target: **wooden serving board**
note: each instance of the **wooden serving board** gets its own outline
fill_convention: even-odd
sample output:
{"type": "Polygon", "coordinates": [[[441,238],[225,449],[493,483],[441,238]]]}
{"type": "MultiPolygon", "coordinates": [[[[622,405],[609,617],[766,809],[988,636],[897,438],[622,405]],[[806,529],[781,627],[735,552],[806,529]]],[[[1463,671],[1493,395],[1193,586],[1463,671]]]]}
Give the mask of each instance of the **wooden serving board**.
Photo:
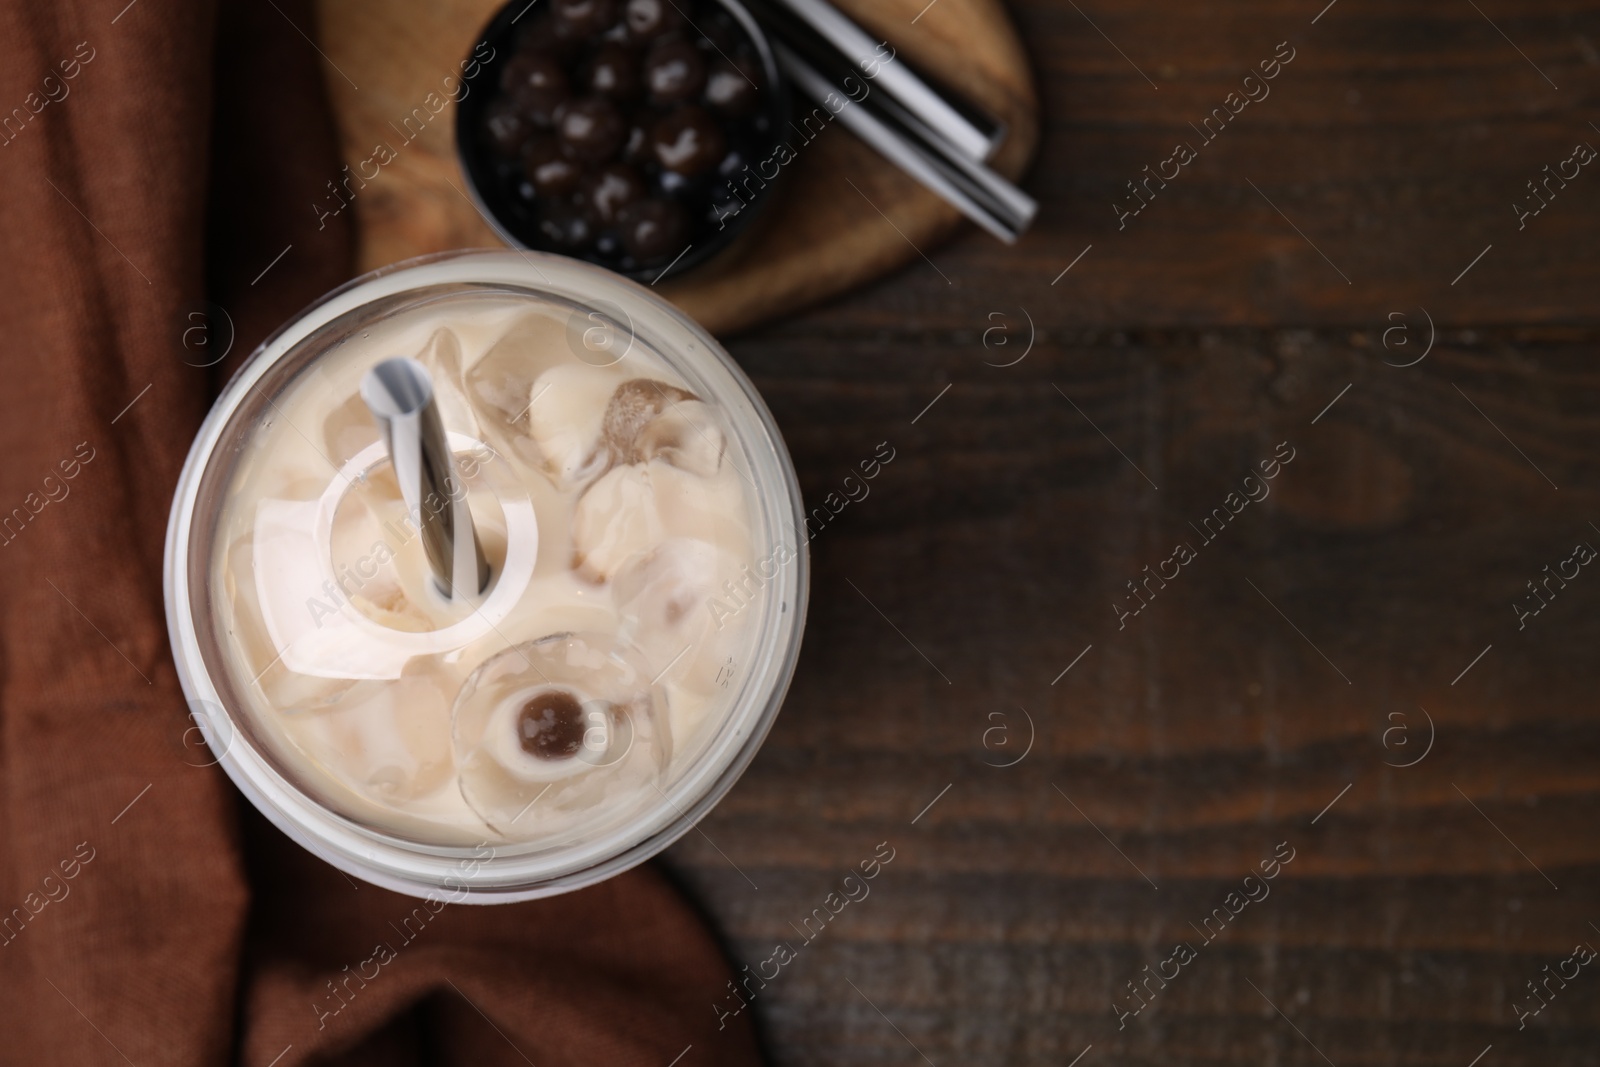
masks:
{"type": "MultiPolygon", "coordinates": [[[[472,205],[453,149],[454,104],[405,132],[404,117],[436,107],[500,0],[321,0],[318,6],[320,39],[332,66],[328,80],[345,159],[353,172],[383,144],[395,154],[353,198],[359,232],[358,265],[362,272],[428,252],[503,245],[472,205]]],[[[661,292],[713,332],[732,333],[881,277],[949,235],[962,222],[959,214],[835,123],[801,150],[752,231],[711,263],[661,284],[661,292]]],[[[1019,176],[1033,154],[1038,134],[1037,101],[1025,52],[998,0],[844,0],[836,4],[904,57],[1004,122],[1008,132],[992,164],[1009,177],[1019,176]]]]}

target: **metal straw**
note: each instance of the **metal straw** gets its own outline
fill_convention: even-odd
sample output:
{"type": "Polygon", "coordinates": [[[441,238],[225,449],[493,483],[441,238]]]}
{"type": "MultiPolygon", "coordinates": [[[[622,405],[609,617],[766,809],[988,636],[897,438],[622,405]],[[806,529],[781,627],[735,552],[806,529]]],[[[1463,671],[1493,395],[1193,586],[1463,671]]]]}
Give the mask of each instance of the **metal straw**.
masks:
{"type": "Polygon", "coordinates": [[[419,527],[426,555],[440,590],[453,599],[465,599],[481,593],[488,585],[489,571],[466,500],[466,489],[457,472],[435,401],[431,379],[426,369],[414,359],[400,357],[385,361],[372,368],[363,378],[359,392],[382,432],[407,511],[419,527]]]}
{"type": "Polygon", "coordinates": [[[1012,244],[1032,223],[1038,211],[1037,201],[982,162],[1004,129],[988,119],[981,131],[960,113],[956,100],[943,98],[909,72],[901,59],[877,61],[870,38],[825,0],[743,0],[767,31],[778,65],[803,93],[827,107],[844,125],[890,161],[1000,239],[1012,244]],[[875,80],[874,90],[857,95],[867,80],[875,80]],[[906,74],[910,82],[896,83],[890,74],[906,74]],[[876,61],[876,73],[866,74],[876,61]]]}
{"type": "MultiPolygon", "coordinates": [[[[880,87],[937,136],[944,140],[964,158],[979,163],[985,162],[998,145],[1005,131],[990,119],[975,111],[963,109],[958,102],[942,95],[915,73],[903,59],[879,64],[877,79],[880,87]]],[[[867,64],[883,57],[877,52],[878,42],[826,0],[778,0],[859,70],[865,70],[867,64]]]]}
{"type": "MultiPolygon", "coordinates": [[[[839,121],[890,161],[994,235],[1009,244],[1014,243],[1031,222],[1037,209],[1033,200],[990,171],[993,182],[1006,186],[1022,202],[1013,208],[1012,197],[997,197],[987,183],[974,180],[966,168],[985,169],[967,160],[964,167],[957,164],[957,157],[942,155],[903,133],[869,106],[848,103],[836,113],[839,121]]],[[[820,101],[841,91],[811,64],[781,42],[774,42],[773,51],[787,74],[802,91],[820,101]]]]}

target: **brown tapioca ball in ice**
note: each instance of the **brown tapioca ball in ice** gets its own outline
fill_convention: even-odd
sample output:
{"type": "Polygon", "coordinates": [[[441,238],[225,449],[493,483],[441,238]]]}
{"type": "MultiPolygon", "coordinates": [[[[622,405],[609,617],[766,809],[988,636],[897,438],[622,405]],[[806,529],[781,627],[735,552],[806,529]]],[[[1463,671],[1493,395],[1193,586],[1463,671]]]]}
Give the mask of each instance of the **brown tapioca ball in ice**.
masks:
{"type": "Polygon", "coordinates": [[[663,261],[683,250],[684,235],[687,229],[687,218],[681,206],[675,203],[652,198],[647,198],[622,207],[618,214],[618,222],[623,243],[628,252],[637,259],[646,263],[663,261]]]}
{"type": "Polygon", "coordinates": [[[621,384],[608,402],[602,432],[613,463],[644,463],[659,457],[680,468],[708,477],[717,473],[726,445],[724,433],[713,409],[686,390],[650,379],[633,379],[621,384]]]}
{"type": "Polygon", "coordinates": [[[630,36],[636,40],[646,40],[681,28],[684,24],[684,16],[675,4],[675,0],[626,0],[624,20],[630,36]]]}
{"type": "Polygon", "coordinates": [[[523,750],[536,758],[547,760],[569,759],[582,749],[586,730],[582,705],[569,691],[551,690],[536,695],[524,704],[519,714],[518,731],[523,750]]]}
{"type": "Polygon", "coordinates": [[[604,814],[606,798],[642,789],[641,804],[671,757],[672,739],[651,681],[653,673],[636,649],[606,633],[563,632],[508,648],[474,670],[460,689],[450,714],[460,793],[469,806],[499,832],[525,834],[535,826],[576,828],[590,812],[604,814]],[[553,733],[549,757],[538,752],[547,710],[553,733]],[[571,751],[572,704],[578,705],[579,747],[571,751]],[[530,750],[524,728],[532,704],[536,744],[530,750]],[[559,699],[543,707],[540,699],[553,695],[559,699]]]}
{"type": "Polygon", "coordinates": [[[564,150],[575,160],[591,164],[603,162],[612,157],[621,146],[627,131],[625,122],[613,103],[601,97],[588,97],[571,103],[561,110],[557,118],[557,128],[564,150]]]}
{"type": "Polygon", "coordinates": [[[670,105],[694,99],[705,85],[706,75],[705,61],[700,51],[689,41],[678,38],[672,38],[656,42],[647,54],[644,63],[644,79],[652,103],[658,105],[670,105]]]}
{"type": "Polygon", "coordinates": [[[658,121],[651,131],[652,145],[654,156],[666,170],[690,177],[704,173],[717,165],[726,151],[726,138],[721,127],[704,108],[694,105],[679,108],[658,121]]]}
{"type": "Polygon", "coordinates": [[[695,394],[681,388],[652,379],[636,378],[625,381],[618,385],[607,404],[602,423],[602,431],[605,443],[619,462],[633,462],[634,443],[641,430],[671,405],[687,401],[697,401],[695,394]]]}
{"type": "Polygon", "coordinates": [[[575,40],[588,38],[601,33],[617,21],[618,7],[617,0],[550,0],[555,30],[558,36],[575,40]]]}

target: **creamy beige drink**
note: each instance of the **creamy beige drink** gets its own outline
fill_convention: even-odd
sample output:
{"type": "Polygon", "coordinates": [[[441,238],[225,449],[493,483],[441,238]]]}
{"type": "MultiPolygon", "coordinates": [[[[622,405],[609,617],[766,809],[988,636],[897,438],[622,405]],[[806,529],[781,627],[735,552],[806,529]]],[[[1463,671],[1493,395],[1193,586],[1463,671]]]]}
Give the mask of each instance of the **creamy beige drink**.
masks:
{"type": "Polygon", "coordinates": [[[241,446],[221,489],[209,567],[213,633],[241,725],[279,773],[318,803],[360,826],[422,845],[453,846],[489,841],[549,850],[595,840],[670,804],[667,791],[705,753],[730,720],[777,575],[794,559],[792,535],[758,534],[751,458],[730,431],[728,413],[628,328],[563,302],[470,287],[421,300],[371,321],[309,362],[241,432],[241,446]],[[455,492],[465,496],[492,577],[482,593],[452,600],[439,588],[424,552],[419,513],[405,504],[377,425],[360,396],[362,378],[376,363],[411,356],[427,369],[456,464],[455,492]]]}
{"type": "Polygon", "coordinates": [[[797,481],[775,424],[747,378],[704,330],[648,290],[588,264],[536,253],[448,253],[375,272],[323,298],[263,344],[227,386],[199,431],[176,489],[163,576],[173,656],[195,726],[234,785],[284,833],[349,874],[406,893],[482,903],[527,899],[595,883],[658,853],[702,818],[746,769],[775,718],[796,665],[806,605],[807,564],[797,481]]]}

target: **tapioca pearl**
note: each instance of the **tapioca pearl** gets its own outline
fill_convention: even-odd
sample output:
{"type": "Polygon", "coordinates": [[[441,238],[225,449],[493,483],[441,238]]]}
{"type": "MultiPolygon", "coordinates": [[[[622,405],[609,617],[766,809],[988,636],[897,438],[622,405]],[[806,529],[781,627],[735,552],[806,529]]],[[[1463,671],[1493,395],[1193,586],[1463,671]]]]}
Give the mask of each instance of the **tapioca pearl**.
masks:
{"type": "Polygon", "coordinates": [[[525,702],[518,714],[517,731],[522,750],[529,755],[541,760],[552,761],[570,759],[583,749],[590,726],[585,717],[583,706],[575,695],[565,690],[551,690],[536,695],[525,702]]]}
{"type": "Polygon", "coordinates": [[[700,50],[686,40],[668,39],[656,43],[646,55],[643,71],[645,84],[653,104],[660,105],[671,105],[696,98],[703,89],[706,79],[706,62],[700,50]]]}
{"type": "Polygon", "coordinates": [[[647,40],[681,28],[685,19],[673,0],[627,0],[625,5],[624,22],[631,37],[637,40],[647,40]]]}
{"type": "Polygon", "coordinates": [[[617,21],[618,9],[617,0],[551,0],[552,12],[555,30],[559,36],[570,39],[584,39],[600,34],[617,21]]]}
{"type": "Polygon", "coordinates": [[[557,130],[564,149],[575,160],[589,164],[598,164],[610,159],[621,146],[627,132],[623,118],[610,101],[600,97],[589,97],[573,102],[562,110],[557,119],[557,130]]]}
{"type": "Polygon", "coordinates": [[[687,220],[683,209],[677,204],[652,198],[648,198],[625,206],[618,213],[621,239],[628,252],[637,259],[647,263],[663,260],[683,250],[684,235],[687,229],[687,220]]]}
{"type": "Polygon", "coordinates": [[[651,131],[654,155],[665,170],[692,177],[714,168],[722,159],[727,149],[726,138],[720,126],[703,107],[689,105],[678,109],[659,120],[651,131]]]}

